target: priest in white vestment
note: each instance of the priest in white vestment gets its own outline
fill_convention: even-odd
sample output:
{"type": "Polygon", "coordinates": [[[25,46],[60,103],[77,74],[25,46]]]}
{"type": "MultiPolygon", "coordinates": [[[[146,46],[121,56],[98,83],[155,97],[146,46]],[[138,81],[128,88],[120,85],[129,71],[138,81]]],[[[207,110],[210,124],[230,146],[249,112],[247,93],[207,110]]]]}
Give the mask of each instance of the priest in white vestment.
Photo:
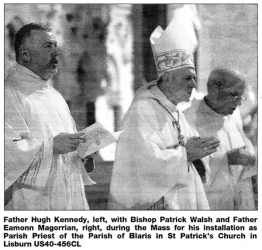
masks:
{"type": "MultiPolygon", "coordinates": [[[[195,86],[195,72],[192,54],[187,48],[187,42],[181,37],[176,36],[174,18],[164,32],[159,26],[151,36],[151,43],[159,78],[155,81],[147,84],[138,90],[132,103],[123,120],[123,131],[118,140],[110,187],[108,209],[117,210],[127,209],[132,210],[162,209],[171,210],[208,210],[209,207],[201,179],[208,180],[209,172],[208,159],[201,161],[202,171],[201,178],[192,161],[198,160],[216,151],[219,141],[213,137],[207,138],[200,138],[197,133],[190,128],[182,113],[178,112],[176,106],[179,102],[188,101],[195,86]]],[[[180,30],[180,34],[185,32],[180,30]]]]}
{"type": "Polygon", "coordinates": [[[84,184],[90,185],[94,183],[87,174],[81,159],[75,150],[83,140],[79,138],[81,134],[77,133],[75,124],[65,100],[54,88],[50,86],[48,80],[56,74],[59,54],[55,38],[48,27],[38,24],[28,24],[21,28],[16,35],[15,47],[17,63],[16,68],[11,68],[5,82],[5,210],[85,210],[89,209],[85,195],[84,184]]]}
{"type": "Polygon", "coordinates": [[[201,136],[214,136],[220,139],[220,144],[216,152],[211,155],[209,159],[209,163],[211,174],[210,184],[205,186],[206,193],[211,210],[251,210],[255,209],[254,198],[251,176],[256,175],[257,170],[254,166],[255,162],[255,153],[252,144],[245,135],[240,123],[232,114],[243,99],[243,95],[245,88],[245,81],[244,76],[237,72],[222,68],[219,68],[212,71],[207,83],[208,93],[202,100],[194,100],[191,107],[184,112],[187,120],[191,126],[195,128],[201,136]]]}

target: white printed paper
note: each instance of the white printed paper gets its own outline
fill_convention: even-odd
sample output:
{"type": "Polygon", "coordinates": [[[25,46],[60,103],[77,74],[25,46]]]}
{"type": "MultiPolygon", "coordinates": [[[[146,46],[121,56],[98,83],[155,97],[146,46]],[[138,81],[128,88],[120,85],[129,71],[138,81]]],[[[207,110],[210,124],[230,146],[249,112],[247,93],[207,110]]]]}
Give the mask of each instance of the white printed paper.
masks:
{"type": "Polygon", "coordinates": [[[82,133],[86,133],[80,138],[85,138],[86,142],[80,144],[77,150],[77,151],[82,159],[89,155],[111,144],[116,141],[115,137],[107,130],[105,129],[101,123],[98,122],[79,132],[82,133]]]}

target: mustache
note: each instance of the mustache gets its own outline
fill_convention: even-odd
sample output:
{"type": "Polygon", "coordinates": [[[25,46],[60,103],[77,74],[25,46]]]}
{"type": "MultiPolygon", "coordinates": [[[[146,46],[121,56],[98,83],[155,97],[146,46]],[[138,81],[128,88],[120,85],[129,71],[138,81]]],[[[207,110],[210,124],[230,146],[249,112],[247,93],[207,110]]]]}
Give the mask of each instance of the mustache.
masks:
{"type": "Polygon", "coordinates": [[[58,58],[57,57],[53,57],[53,59],[52,57],[48,64],[48,66],[51,66],[53,64],[58,64],[58,58]]]}

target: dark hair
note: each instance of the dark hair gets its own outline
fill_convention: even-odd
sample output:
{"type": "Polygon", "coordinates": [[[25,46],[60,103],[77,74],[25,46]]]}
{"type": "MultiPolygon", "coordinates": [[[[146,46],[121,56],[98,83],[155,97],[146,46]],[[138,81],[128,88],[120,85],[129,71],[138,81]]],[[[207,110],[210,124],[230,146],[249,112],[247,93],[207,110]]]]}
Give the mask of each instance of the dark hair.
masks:
{"type": "Polygon", "coordinates": [[[210,74],[207,84],[208,89],[212,88],[215,85],[221,88],[232,85],[234,83],[236,83],[241,82],[245,84],[245,80],[244,76],[240,73],[236,71],[227,69],[225,68],[215,68],[210,74]]]}
{"type": "Polygon", "coordinates": [[[32,29],[33,30],[41,30],[45,31],[50,32],[52,31],[50,27],[41,23],[32,23],[24,25],[22,28],[21,27],[18,31],[15,37],[14,46],[16,57],[16,61],[20,60],[19,59],[19,51],[22,44],[23,44],[26,37],[30,37],[32,29]]]}

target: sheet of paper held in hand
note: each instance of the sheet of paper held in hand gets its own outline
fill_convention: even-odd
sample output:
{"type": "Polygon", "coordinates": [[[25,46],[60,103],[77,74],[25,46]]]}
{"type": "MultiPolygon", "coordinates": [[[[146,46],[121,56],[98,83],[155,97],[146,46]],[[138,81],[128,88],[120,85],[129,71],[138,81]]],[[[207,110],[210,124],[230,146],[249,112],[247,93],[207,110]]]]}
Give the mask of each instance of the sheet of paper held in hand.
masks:
{"type": "Polygon", "coordinates": [[[113,143],[117,141],[116,140],[115,138],[109,131],[105,129],[101,123],[98,122],[78,132],[85,134],[80,138],[85,138],[86,142],[85,143],[81,143],[77,149],[77,151],[82,159],[89,155],[113,143]]]}

